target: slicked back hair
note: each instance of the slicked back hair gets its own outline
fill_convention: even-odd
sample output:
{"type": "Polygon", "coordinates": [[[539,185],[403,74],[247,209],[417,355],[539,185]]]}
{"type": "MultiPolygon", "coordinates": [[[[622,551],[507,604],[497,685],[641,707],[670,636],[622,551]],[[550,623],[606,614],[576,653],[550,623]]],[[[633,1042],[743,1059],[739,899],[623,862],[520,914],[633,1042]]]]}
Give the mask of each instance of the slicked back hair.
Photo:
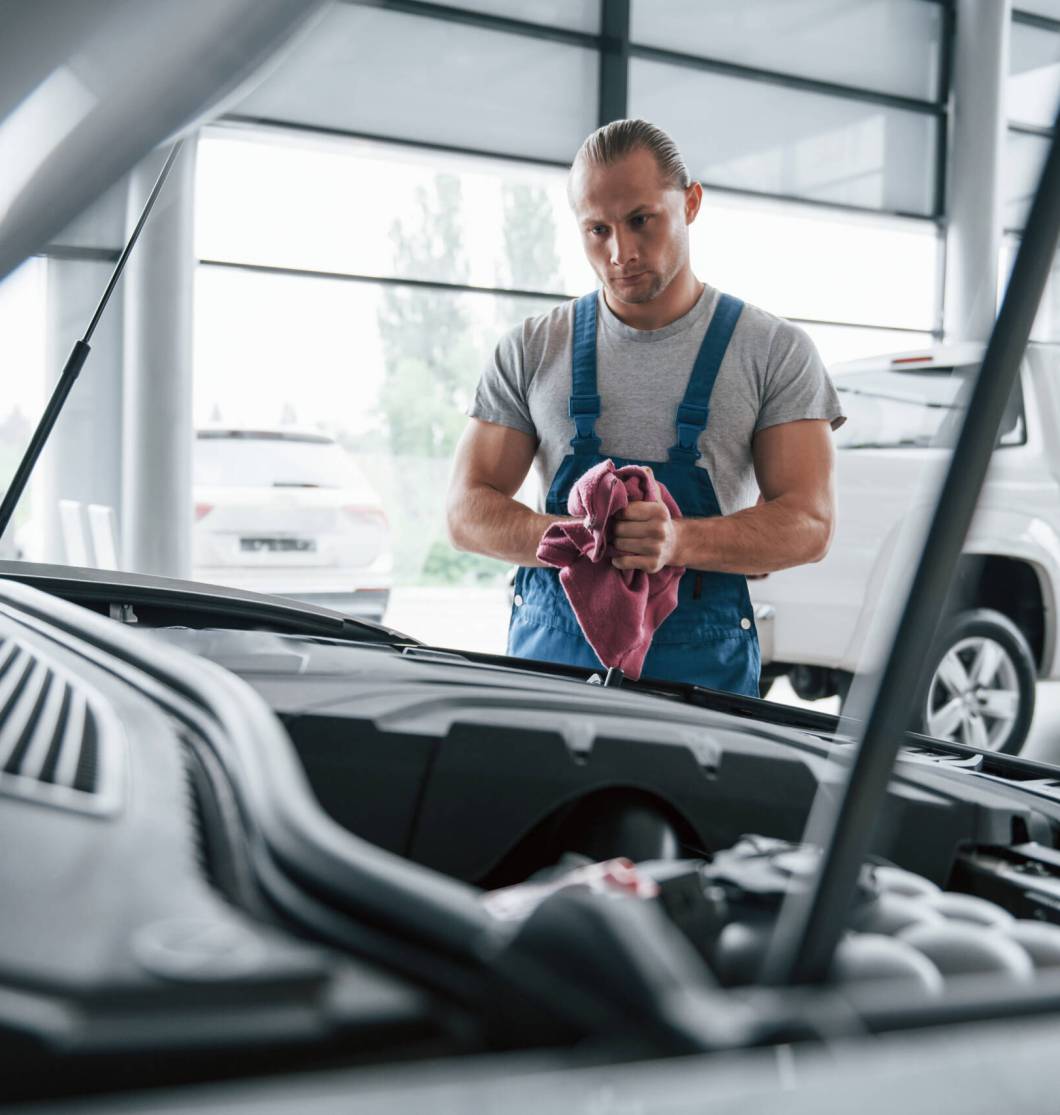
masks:
{"type": "Polygon", "coordinates": [[[607,166],[612,165],[636,150],[644,149],[652,154],[664,179],[671,188],[686,189],[692,180],[682,155],[671,137],[659,127],[642,119],[621,119],[604,125],[587,137],[576,154],[572,169],[582,162],[588,165],[607,166]]]}

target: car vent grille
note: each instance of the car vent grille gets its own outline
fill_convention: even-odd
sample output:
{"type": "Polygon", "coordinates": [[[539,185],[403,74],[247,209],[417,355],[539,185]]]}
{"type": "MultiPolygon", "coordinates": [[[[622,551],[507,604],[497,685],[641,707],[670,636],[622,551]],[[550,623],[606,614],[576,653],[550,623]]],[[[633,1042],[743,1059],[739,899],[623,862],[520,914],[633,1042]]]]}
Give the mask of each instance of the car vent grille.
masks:
{"type": "Polygon", "coordinates": [[[113,807],[118,771],[103,759],[104,736],[115,727],[101,701],[80,680],[46,661],[38,651],[14,639],[0,640],[0,792],[97,813],[113,807]]]}

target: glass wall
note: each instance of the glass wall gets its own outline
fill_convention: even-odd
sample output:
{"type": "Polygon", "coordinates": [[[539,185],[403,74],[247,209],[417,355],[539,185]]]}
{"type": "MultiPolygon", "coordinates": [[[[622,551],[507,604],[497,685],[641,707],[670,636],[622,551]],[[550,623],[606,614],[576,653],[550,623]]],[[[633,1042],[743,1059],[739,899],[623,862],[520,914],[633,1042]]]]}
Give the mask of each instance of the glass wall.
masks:
{"type": "Polygon", "coordinates": [[[1015,6],[1010,34],[1006,105],[1008,128],[1004,169],[1005,190],[1004,227],[1011,232],[1018,231],[1025,223],[1028,205],[1038,181],[1060,105],[1060,12],[1046,11],[1050,4],[1043,2],[1036,5],[1021,0],[1015,6]],[[1042,18],[1047,15],[1056,16],[1053,20],[1042,18]]]}
{"type": "MultiPolygon", "coordinates": [[[[692,232],[693,265],[699,277],[806,328],[828,363],[928,345],[938,325],[944,71],[947,7],[932,0],[748,0],[739,4],[632,0],[628,32],[602,27],[599,0],[441,2],[391,7],[334,3],[227,115],[203,134],[198,151],[194,365],[195,421],[205,446],[195,484],[194,575],[204,580],[359,607],[431,642],[502,650],[508,609],[507,567],[453,550],[446,539],[443,516],[449,466],[472,390],[499,337],[519,322],[595,286],[566,199],[566,166],[607,105],[628,115],[645,115],[672,131],[706,193],[692,232]],[[261,490],[224,482],[224,459],[232,459],[232,481],[257,460],[261,490]],[[629,82],[615,81],[615,57],[629,82]]],[[[64,237],[64,246],[103,251],[120,244],[125,198],[120,190],[114,227],[94,220],[64,237]]],[[[23,331],[35,317],[17,309],[23,331]]]]}
{"type": "Polygon", "coordinates": [[[929,101],[940,96],[941,60],[945,16],[941,5],[917,0],[742,0],[738,3],[705,4],[700,0],[632,0],[631,37],[636,44],[722,61],[741,66],[929,101]]]}
{"type": "Polygon", "coordinates": [[[1057,108],[1060,103],[1060,29],[1050,29],[1017,21],[1011,26],[1010,39],[1009,76],[1006,91],[1008,117],[1013,123],[1047,128],[1051,128],[1055,121],[1057,108]]]}
{"type": "MultiPolygon", "coordinates": [[[[430,641],[502,651],[508,606],[505,565],[451,549],[445,536],[444,507],[450,462],[473,388],[500,335],[521,321],[595,285],[569,211],[563,169],[358,139],[312,136],[295,130],[214,127],[201,139],[198,159],[195,413],[198,429],[331,438],[347,453],[361,479],[358,499],[385,514],[387,560],[348,578],[350,590],[390,590],[386,620],[430,641]],[[453,622],[458,600],[470,623],[453,622]]],[[[692,237],[693,265],[707,281],[804,324],[828,362],[920,346],[931,339],[938,235],[933,224],[708,191],[692,237]]],[[[196,574],[205,579],[314,597],[314,584],[295,577],[266,579],[267,551],[230,553],[228,565],[204,540],[196,574]]],[[[215,477],[202,473],[195,502],[206,510],[194,528],[203,537],[222,525],[215,477]]],[[[260,521],[247,535],[261,547],[275,545],[286,529],[260,521]]],[[[274,442],[262,448],[262,476],[272,476],[266,457],[282,452],[274,442]]],[[[321,574],[316,588],[339,601],[339,588],[321,574]]],[[[536,495],[529,479],[522,496],[530,503],[536,495]]]]}
{"type": "MultiPolygon", "coordinates": [[[[406,629],[449,643],[459,636],[445,614],[457,585],[463,599],[484,597],[495,619],[484,638],[489,649],[502,649],[506,567],[488,559],[453,551],[445,539],[444,510],[449,466],[474,386],[499,337],[523,319],[591,286],[592,275],[569,234],[564,171],[508,161],[424,152],[391,144],[222,128],[200,141],[197,248],[200,260],[196,291],[195,412],[198,429],[322,435],[338,443],[363,479],[357,499],[386,516],[388,561],[350,574],[347,594],[394,589],[388,619],[396,625],[406,607],[406,629]]],[[[197,576],[284,592],[283,573],[264,581],[265,558],[234,555],[228,568],[204,542],[197,576]]],[[[286,592],[314,597],[320,588],[291,574],[286,592]]],[[[212,509],[195,526],[200,536],[208,534],[219,515],[212,509]]],[[[263,523],[256,529],[263,545],[284,525],[263,523]]],[[[322,575],[320,589],[340,603],[341,589],[322,575]]],[[[206,490],[204,475],[198,503],[224,502],[206,490]]]]}
{"type": "Polygon", "coordinates": [[[636,58],[630,70],[630,111],[667,129],[681,147],[693,175],[708,185],[916,215],[931,215],[935,206],[935,152],[938,120],[932,115],[636,58]]]}
{"type": "Polygon", "coordinates": [[[550,160],[568,160],[595,123],[599,56],[592,49],[445,20],[342,3],[330,7],[322,21],[266,82],[238,106],[240,115],[273,118],[309,125],[550,160]]]}
{"type": "Polygon", "coordinates": [[[575,239],[555,234],[568,219],[564,170],[485,157],[467,159],[395,144],[257,129],[227,128],[213,131],[199,146],[199,187],[202,198],[197,223],[200,258],[388,278],[402,278],[538,291],[559,295],[584,289],[592,277],[575,239]],[[534,210],[523,236],[532,236],[540,223],[545,230],[541,250],[514,244],[513,212],[525,205],[534,210]],[[439,221],[458,228],[448,243],[431,242],[439,221]],[[455,170],[450,182],[439,177],[455,170]]]}
{"type": "MultiPolygon", "coordinates": [[[[1004,183],[1003,222],[1005,233],[1001,264],[1002,283],[999,300],[1014,261],[1029,208],[1043,168],[1060,105],[1060,4],[1055,0],[1017,0],[1010,32],[1009,77],[1006,90],[1008,125],[1003,173],[1004,183]]],[[[1060,341],[1060,257],[1058,253],[1032,333],[1032,340],[1053,343],[1060,341]]]]}
{"type": "Polygon", "coordinates": [[[642,116],[661,125],[675,137],[694,175],[707,185],[926,217],[939,213],[938,151],[946,91],[942,87],[946,20],[944,6],[923,0],[756,0],[730,5],[705,5],[686,0],[661,4],[632,0],[629,115],[642,116]]]}
{"type": "Polygon", "coordinates": [[[438,4],[498,17],[531,22],[536,24],[595,34],[600,31],[600,0],[535,0],[531,5],[524,0],[436,0],[438,4]]]}
{"type": "MultiPolygon", "coordinates": [[[[0,406],[0,492],[6,489],[28,444],[33,428],[43,408],[45,384],[45,262],[36,258],[28,261],[0,283],[0,378],[5,386],[0,406]]],[[[40,556],[40,524],[33,518],[34,498],[38,486],[36,476],[17,509],[12,526],[0,540],[0,559],[40,556]]]]}

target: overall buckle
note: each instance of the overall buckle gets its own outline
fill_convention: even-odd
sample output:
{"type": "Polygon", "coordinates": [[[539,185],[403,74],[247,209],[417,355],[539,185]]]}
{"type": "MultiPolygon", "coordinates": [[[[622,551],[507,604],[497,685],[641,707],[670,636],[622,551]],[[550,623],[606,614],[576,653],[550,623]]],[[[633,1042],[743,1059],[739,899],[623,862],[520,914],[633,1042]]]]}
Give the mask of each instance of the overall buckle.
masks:
{"type": "Polygon", "coordinates": [[[682,403],[678,408],[677,417],[678,447],[683,450],[694,455],[692,459],[698,459],[701,455],[698,450],[697,445],[699,434],[705,429],[709,414],[708,409],[703,406],[682,403]]]}
{"type": "Polygon", "coordinates": [[[599,394],[572,394],[569,398],[568,413],[575,423],[578,438],[583,439],[593,438],[595,422],[601,411],[601,402],[599,394]]]}

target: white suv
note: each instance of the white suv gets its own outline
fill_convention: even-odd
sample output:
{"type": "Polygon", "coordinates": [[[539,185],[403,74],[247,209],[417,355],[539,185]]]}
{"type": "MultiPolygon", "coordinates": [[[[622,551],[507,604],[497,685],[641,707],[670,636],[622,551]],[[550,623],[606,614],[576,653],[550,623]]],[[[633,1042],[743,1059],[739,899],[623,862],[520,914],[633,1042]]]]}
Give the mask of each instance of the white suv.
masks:
{"type": "Polygon", "coordinates": [[[393,553],[389,526],[380,499],[354,460],[332,438],[309,432],[216,428],[197,431],[194,455],[195,526],[193,532],[193,576],[197,580],[310,601],[380,621],[387,606],[392,579],[393,553]]]}
{"type": "MultiPolygon", "coordinates": [[[[808,700],[844,692],[858,664],[899,543],[902,524],[931,505],[931,481],[942,475],[983,347],[960,344],[845,363],[831,369],[849,421],[836,433],[839,521],[831,550],[825,561],[773,574],[750,583],[763,647],[763,691],[778,675],[787,674],[797,693],[808,700]]],[[[954,610],[931,651],[929,670],[913,699],[921,730],[983,748],[1015,752],[1022,746],[1032,719],[1036,678],[1060,677],[1056,607],[1060,574],[1060,345],[1030,345],[1008,410],[954,583],[954,610]]]]}

